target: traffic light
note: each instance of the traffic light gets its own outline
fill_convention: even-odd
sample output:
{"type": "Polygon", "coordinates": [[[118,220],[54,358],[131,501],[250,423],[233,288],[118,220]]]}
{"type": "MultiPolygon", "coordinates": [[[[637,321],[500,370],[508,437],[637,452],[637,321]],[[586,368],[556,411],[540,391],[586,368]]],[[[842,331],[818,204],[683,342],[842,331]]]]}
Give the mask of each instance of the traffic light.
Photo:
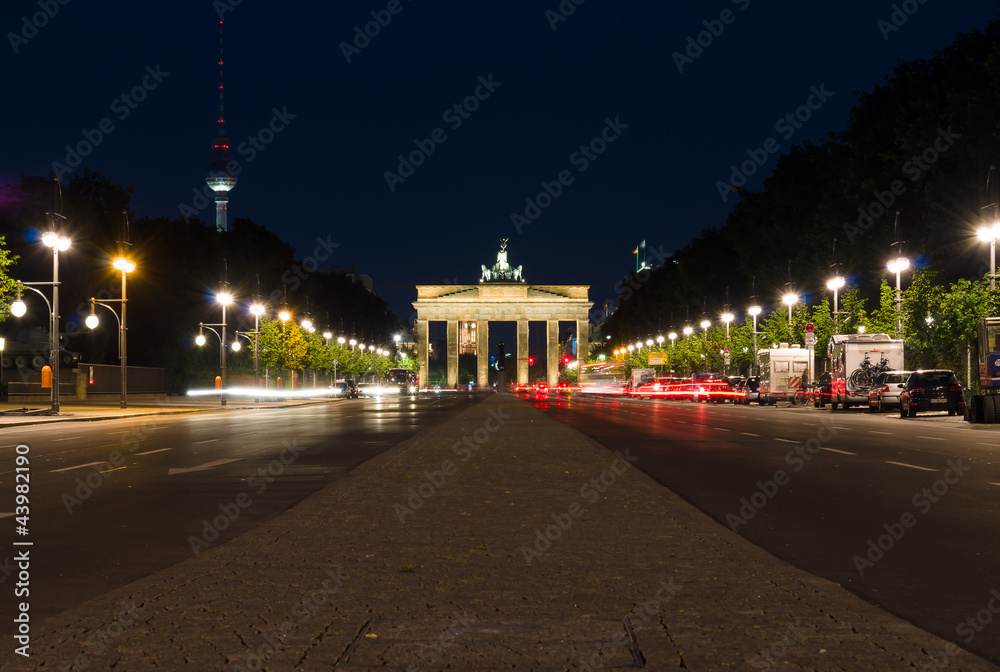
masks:
{"type": "Polygon", "coordinates": [[[564,365],[568,364],[570,363],[572,359],[569,355],[565,355],[562,360],[564,365]]]}
{"type": "Polygon", "coordinates": [[[534,364],[535,362],[535,360],[533,356],[529,356],[528,359],[529,366],[534,364]]]}

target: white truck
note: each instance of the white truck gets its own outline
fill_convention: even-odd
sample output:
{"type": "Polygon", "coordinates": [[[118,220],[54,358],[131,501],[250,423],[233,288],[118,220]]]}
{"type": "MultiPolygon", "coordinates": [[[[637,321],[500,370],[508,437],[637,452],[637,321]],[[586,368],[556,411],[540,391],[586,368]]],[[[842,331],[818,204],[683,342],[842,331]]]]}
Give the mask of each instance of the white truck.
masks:
{"type": "Polygon", "coordinates": [[[867,405],[869,390],[874,379],[881,371],[904,370],[904,341],[892,338],[885,333],[862,334],[832,335],[828,345],[828,355],[830,362],[831,384],[830,401],[832,410],[836,411],[840,405],[845,411],[852,405],[867,405]]]}
{"type": "Polygon", "coordinates": [[[778,400],[793,401],[794,393],[801,388],[802,377],[807,374],[809,362],[809,350],[802,348],[797,344],[791,345],[782,342],[778,348],[760,349],[757,354],[760,374],[759,405],[773,405],[778,400]]]}

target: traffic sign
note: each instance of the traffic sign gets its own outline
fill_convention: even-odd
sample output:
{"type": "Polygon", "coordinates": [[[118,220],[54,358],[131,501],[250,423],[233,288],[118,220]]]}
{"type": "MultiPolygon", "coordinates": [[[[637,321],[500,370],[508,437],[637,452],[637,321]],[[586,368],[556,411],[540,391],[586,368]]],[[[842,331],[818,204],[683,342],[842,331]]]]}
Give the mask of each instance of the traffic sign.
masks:
{"type": "Polygon", "coordinates": [[[814,331],[814,324],[812,323],[808,323],[805,329],[807,333],[813,333],[814,331]]]}
{"type": "Polygon", "coordinates": [[[816,340],[815,333],[811,332],[807,332],[805,335],[805,344],[807,348],[811,348],[815,346],[816,340]]]}

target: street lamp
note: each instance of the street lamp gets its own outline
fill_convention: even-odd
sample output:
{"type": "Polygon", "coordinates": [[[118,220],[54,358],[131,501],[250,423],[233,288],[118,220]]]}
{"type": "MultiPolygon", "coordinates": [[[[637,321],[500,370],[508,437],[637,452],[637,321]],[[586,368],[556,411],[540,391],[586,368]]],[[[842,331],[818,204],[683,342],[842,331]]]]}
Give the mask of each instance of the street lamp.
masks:
{"type": "Polygon", "coordinates": [[[701,328],[704,330],[703,338],[704,336],[704,345],[706,353],[703,357],[705,360],[705,371],[708,372],[707,345],[707,334],[708,330],[711,325],[711,321],[707,319],[703,319],[700,323],[701,328]]]}
{"type": "Polygon", "coordinates": [[[258,350],[259,332],[259,320],[265,311],[265,307],[260,302],[256,302],[250,305],[249,309],[255,318],[255,328],[253,333],[254,363],[254,376],[255,398],[255,403],[259,403],[259,394],[257,391],[259,388],[259,354],[258,350]]]}
{"type": "MultiPolygon", "coordinates": [[[[226,331],[227,325],[226,312],[227,306],[233,303],[233,299],[232,295],[224,291],[220,291],[216,296],[216,301],[222,305],[222,320],[221,324],[211,324],[199,323],[199,329],[208,328],[215,333],[220,338],[221,381],[222,385],[221,394],[221,406],[227,406],[226,393],[227,373],[226,360],[226,331]],[[221,327],[221,333],[216,331],[211,327],[221,327]]],[[[204,345],[205,339],[203,333],[199,333],[198,337],[196,337],[196,344],[200,346],[204,345]]]]}
{"type": "Polygon", "coordinates": [[[694,329],[690,326],[685,326],[683,329],[683,333],[685,336],[689,336],[693,334],[694,329]]]}
{"type": "Polygon", "coordinates": [[[792,323],[792,310],[794,305],[798,303],[799,299],[798,295],[793,292],[789,292],[782,296],[782,301],[788,308],[788,318],[789,334],[791,337],[792,323]]]}
{"type": "Polygon", "coordinates": [[[838,295],[839,290],[845,286],[846,282],[844,278],[838,275],[827,281],[827,288],[833,292],[834,300],[834,309],[833,311],[835,323],[835,328],[834,333],[839,333],[839,318],[838,295]]]}
{"type": "Polygon", "coordinates": [[[977,236],[981,241],[990,243],[990,290],[994,292],[995,286],[996,272],[996,260],[995,256],[996,242],[997,238],[1000,237],[1000,220],[989,226],[980,227],[977,232],[977,236]]]}
{"type": "Polygon", "coordinates": [[[730,312],[726,312],[720,317],[726,326],[726,334],[727,342],[729,339],[729,334],[730,324],[734,319],[734,314],[730,312]]]}
{"type": "Polygon", "coordinates": [[[763,309],[758,305],[753,305],[748,308],[748,313],[752,316],[753,322],[753,355],[752,359],[753,365],[753,370],[756,370],[756,366],[758,350],[757,343],[757,319],[763,309]]]}
{"type": "Polygon", "coordinates": [[[351,338],[353,339],[350,339],[349,344],[351,345],[352,351],[353,352],[355,351],[355,347],[357,343],[356,339],[351,338]]]}
{"type": "Polygon", "coordinates": [[[50,364],[52,371],[52,413],[59,413],[59,371],[60,357],[58,320],[59,304],[58,256],[60,251],[65,251],[69,249],[71,242],[69,238],[50,231],[42,235],[42,243],[53,250],[53,293],[50,338],[50,364]]]}
{"type": "Polygon", "coordinates": [[[119,325],[119,350],[121,383],[120,408],[127,409],[127,323],[126,319],[127,311],[127,274],[135,270],[135,263],[123,256],[119,256],[113,260],[112,267],[122,272],[122,296],[121,300],[108,299],[101,301],[91,297],[91,314],[86,318],[85,323],[88,328],[93,329],[98,326],[99,320],[94,311],[94,305],[100,305],[111,311],[119,325]],[[106,304],[110,302],[121,302],[121,315],[120,319],[111,306],[106,304]]]}
{"type": "Polygon", "coordinates": [[[888,270],[896,275],[896,311],[897,315],[896,326],[897,338],[902,334],[901,313],[901,273],[909,268],[911,262],[906,258],[901,256],[896,259],[889,261],[887,265],[888,270]]]}

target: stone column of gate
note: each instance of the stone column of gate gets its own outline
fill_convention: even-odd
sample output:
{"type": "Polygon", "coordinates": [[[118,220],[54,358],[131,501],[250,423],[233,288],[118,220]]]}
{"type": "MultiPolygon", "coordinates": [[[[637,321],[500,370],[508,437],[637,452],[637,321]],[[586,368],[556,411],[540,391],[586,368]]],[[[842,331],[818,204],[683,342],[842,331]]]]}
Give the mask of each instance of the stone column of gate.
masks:
{"type": "Polygon", "coordinates": [[[588,318],[577,319],[577,357],[580,364],[585,362],[590,350],[590,327],[588,318]]]}
{"type": "Polygon", "coordinates": [[[529,351],[529,344],[528,340],[529,324],[527,320],[517,320],[517,384],[527,384],[529,381],[529,367],[528,363],[529,351]]]}
{"type": "Polygon", "coordinates": [[[481,388],[489,388],[489,322],[485,320],[481,320],[476,324],[477,340],[477,385],[481,388]]]}
{"type": "Polygon", "coordinates": [[[558,336],[558,320],[547,320],[546,347],[547,371],[547,383],[550,388],[555,388],[558,384],[558,367],[560,359],[558,336]]]}
{"type": "Polygon", "coordinates": [[[428,386],[429,382],[428,373],[429,373],[428,362],[428,321],[424,319],[416,319],[415,332],[417,352],[418,368],[418,381],[421,386],[428,386]]]}
{"type": "Polygon", "coordinates": [[[447,360],[447,386],[453,388],[457,386],[458,380],[458,343],[459,321],[453,320],[447,320],[447,344],[446,348],[447,360]]]}

